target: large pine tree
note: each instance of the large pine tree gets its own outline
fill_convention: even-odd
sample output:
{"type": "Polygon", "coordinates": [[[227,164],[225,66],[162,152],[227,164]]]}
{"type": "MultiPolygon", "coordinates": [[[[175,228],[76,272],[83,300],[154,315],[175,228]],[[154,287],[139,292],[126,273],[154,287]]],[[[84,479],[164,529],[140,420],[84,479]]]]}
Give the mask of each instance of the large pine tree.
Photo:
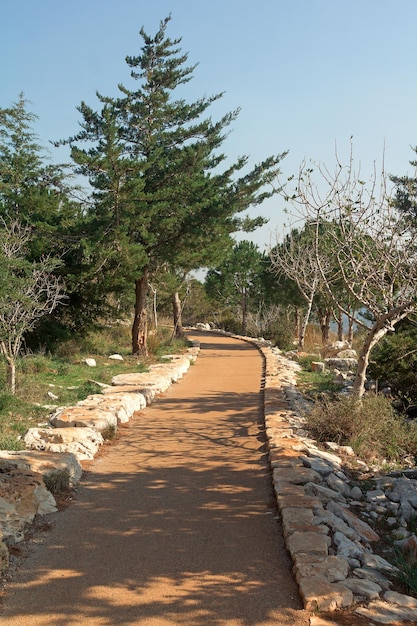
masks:
{"type": "Polygon", "coordinates": [[[149,279],[163,263],[192,269],[207,264],[207,251],[229,244],[231,232],[256,226],[262,219],[248,225],[247,218],[240,216],[249,206],[259,204],[274,193],[271,186],[266,192],[265,185],[273,180],[284,154],[269,157],[247,173],[242,173],[248,162],[246,155],[222,170],[226,157],[220,150],[226,136],[224,131],[236,118],[238,111],[231,112],[216,122],[204,116],[207,110],[222,94],[202,98],[191,103],[173,97],[191,78],[195,67],[186,66],[187,54],[182,54],[179,47],[180,39],[171,40],[166,34],[169,17],[161,22],[159,30],[154,37],[148,36],[142,27],[140,32],[143,42],[140,55],[126,58],[132,79],[140,85],[134,90],[119,84],[120,95],[116,99],[98,95],[102,110],[96,112],[83,102],[79,108],[83,118],[81,132],[69,140],[73,158],[82,173],[87,174],[94,190],[92,206],[89,210],[93,240],[98,263],[135,285],[135,311],[132,332],[132,349],[134,353],[146,354],[147,320],[146,308],[149,279]],[[101,251],[95,247],[100,242],[101,251]]]}

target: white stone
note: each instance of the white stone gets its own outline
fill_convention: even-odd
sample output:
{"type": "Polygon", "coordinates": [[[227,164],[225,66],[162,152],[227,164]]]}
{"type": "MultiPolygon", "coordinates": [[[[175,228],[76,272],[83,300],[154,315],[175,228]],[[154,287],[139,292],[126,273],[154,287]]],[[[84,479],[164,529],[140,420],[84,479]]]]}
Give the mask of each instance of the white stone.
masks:
{"type": "Polygon", "coordinates": [[[347,538],[344,534],[337,530],[334,535],[334,542],[337,547],[337,553],[338,555],[348,559],[351,558],[355,558],[360,559],[363,553],[364,549],[357,543],[347,538]]]}
{"type": "Polygon", "coordinates": [[[8,451],[2,450],[0,453],[0,462],[10,462],[20,468],[24,468],[43,475],[48,475],[56,471],[67,471],[69,475],[71,484],[78,483],[82,475],[82,468],[80,463],[76,456],[72,453],[58,453],[34,450],[8,451]]]}
{"type": "Polygon", "coordinates": [[[412,608],[417,610],[417,598],[402,594],[392,591],[388,591],[384,593],[384,598],[387,602],[398,605],[402,607],[412,608]]]}
{"type": "Polygon", "coordinates": [[[350,488],[345,481],[338,477],[333,473],[331,473],[326,477],[326,481],[329,487],[335,491],[339,491],[342,495],[346,496],[350,495],[350,488]]]}
{"type": "Polygon", "coordinates": [[[109,359],[117,361],[124,361],[122,355],[116,353],[108,356],[109,359]]]}
{"type": "Polygon", "coordinates": [[[363,496],[362,491],[358,486],[354,486],[350,491],[350,497],[355,500],[361,500],[363,496]]]}
{"type": "Polygon", "coordinates": [[[366,617],[371,620],[371,624],[376,622],[389,625],[396,624],[403,621],[410,620],[412,623],[415,619],[415,609],[406,608],[390,604],[381,600],[375,600],[365,606],[355,609],[355,613],[366,617]]]}
{"type": "Polygon", "coordinates": [[[99,448],[104,442],[102,435],[97,430],[90,428],[76,427],[68,428],[30,428],[24,435],[23,440],[27,449],[34,450],[42,450],[59,453],[66,452],[73,453],[80,460],[86,460],[93,459],[99,448]]]}
{"type": "Polygon", "coordinates": [[[349,578],[342,582],[355,594],[355,596],[363,597],[368,600],[373,600],[380,597],[379,596],[382,589],[378,584],[369,580],[363,579],[355,579],[349,578]]]}
{"type": "Polygon", "coordinates": [[[391,573],[398,572],[398,569],[381,556],[364,551],[362,554],[360,559],[363,566],[369,567],[375,569],[379,571],[391,573]]]}
{"type": "Polygon", "coordinates": [[[86,358],[84,362],[90,367],[96,367],[96,360],[93,358],[86,358]]]}

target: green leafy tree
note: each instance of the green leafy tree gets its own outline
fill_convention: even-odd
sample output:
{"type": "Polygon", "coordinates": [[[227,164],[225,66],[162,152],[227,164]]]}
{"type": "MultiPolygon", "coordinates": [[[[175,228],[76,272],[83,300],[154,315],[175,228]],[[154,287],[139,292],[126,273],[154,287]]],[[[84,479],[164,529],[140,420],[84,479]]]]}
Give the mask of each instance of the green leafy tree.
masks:
{"type": "Polygon", "coordinates": [[[86,295],[86,282],[82,280],[82,223],[84,219],[81,205],[74,195],[76,191],[69,167],[50,163],[50,154],[41,144],[33,129],[37,116],[30,111],[28,102],[21,93],[18,101],[7,108],[0,109],[0,217],[8,224],[18,221],[22,228],[29,228],[30,236],[24,247],[25,257],[28,262],[42,262],[46,256],[50,259],[54,257],[64,262],[57,263],[55,273],[65,278],[66,288],[70,295],[66,307],[55,308],[46,325],[42,319],[36,325],[36,339],[33,332],[24,340],[30,340],[33,345],[40,341],[43,345],[59,330],[63,332],[64,328],[85,327],[86,315],[78,325],[75,320],[80,317],[80,303],[85,302],[87,311],[94,312],[94,299],[91,292],[86,295]]]}
{"type": "Polygon", "coordinates": [[[263,256],[257,245],[250,241],[244,240],[235,245],[231,253],[221,265],[208,271],[205,282],[207,292],[211,298],[224,303],[240,311],[241,331],[244,336],[247,332],[247,326],[248,314],[252,303],[258,303],[261,287],[261,277],[263,256]]]}
{"type": "Polygon", "coordinates": [[[37,117],[28,110],[28,102],[21,93],[18,101],[8,108],[0,109],[0,215],[5,219],[18,220],[24,226],[31,227],[32,235],[27,252],[35,260],[55,247],[62,253],[63,243],[56,235],[60,229],[62,233],[68,228],[74,213],[74,205],[69,197],[70,188],[68,174],[63,166],[50,163],[47,153],[40,143],[32,128],[37,117]]]}
{"type": "Polygon", "coordinates": [[[139,82],[136,90],[119,85],[121,97],[113,98],[97,95],[102,107],[97,113],[83,102],[79,108],[83,119],[81,133],[67,141],[72,145],[72,157],[82,173],[88,176],[94,190],[92,206],[88,210],[91,217],[93,244],[97,256],[93,265],[109,268],[111,276],[123,276],[123,281],[135,285],[134,318],[132,329],[132,349],[134,353],[147,354],[147,300],[149,281],[163,264],[190,270],[201,266],[205,259],[201,252],[215,241],[220,249],[229,234],[247,226],[247,217],[239,217],[250,205],[258,205],[275,192],[271,186],[266,192],[264,187],[276,177],[279,163],[284,155],[272,156],[244,174],[249,158],[243,157],[220,170],[227,157],[219,150],[226,137],[225,130],[236,118],[238,111],[231,112],[216,122],[204,116],[208,108],[222,97],[221,93],[189,103],[181,97],[181,87],[191,79],[195,67],[186,66],[187,56],[179,50],[180,39],[172,40],[165,34],[170,18],[166,18],[153,38],[142,29],[140,33],[143,43],[140,55],[125,58],[133,80],[139,82]],[[96,246],[97,239],[105,244],[106,256],[96,246]]]}

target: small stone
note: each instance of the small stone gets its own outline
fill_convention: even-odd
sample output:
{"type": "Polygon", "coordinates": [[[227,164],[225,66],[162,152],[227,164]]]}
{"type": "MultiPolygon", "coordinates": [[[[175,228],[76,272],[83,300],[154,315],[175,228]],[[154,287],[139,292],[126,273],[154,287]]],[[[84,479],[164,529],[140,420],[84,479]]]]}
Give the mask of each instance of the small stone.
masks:
{"type": "Polygon", "coordinates": [[[294,468],[275,468],[273,471],[273,478],[274,482],[284,482],[293,484],[298,485],[303,485],[310,482],[320,483],[320,475],[313,470],[305,467],[296,467],[294,468]]]}
{"type": "Polygon", "coordinates": [[[305,467],[310,468],[317,472],[321,475],[326,476],[332,472],[333,467],[327,462],[325,460],[312,457],[302,456],[301,459],[305,467]]]}
{"type": "Polygon", "coordinates": [[[295,531],[287,537],[286,544],[291,556],[299,553],[308,554],[317,554],[323,556],[327,556],[330,543],[330,538],[321,533],[315,532],[305,532],[295,531]]]}
{"type": "Polygon", "coordinates": [[[376,583],[384,590],[388,590],[392,584],[382,573],[375,569],[368,567],[361,567],[358,563],[358,567],[354,568],[353,574],[361,579],[366,579],[376,583]]]}
{"type": "Polygon", "coordinates": [[[333,611],[339,608],[350,606],[353,601],[353,592],[341,583],[329,583],[324,576],[308,576],[300,579],[299,584],[300,594],[303,600],[304,608],[309,611],[333,611]]]}
{"type": "Polygon", "coordinates": [[[331,473],[326,477],[326,481],[329,487],[335,491],[337,491],[345,496],[350,496],[350,488],[342,478],[340,478],[333,473],[331,473]]]}
{"type": "Polygon", "coordinates": [[[84,362],[90,367],[96,367],[97,364],[95,359],[93,358],[86,358],[84,362]]]}
{"type": "Polygon", "coordinates": [[[363,496],[361,489],[358,486],[354,486],[350,491],[350,497],[355,500],[361,500],[363,496]]]}
{"type": "Polygon", "coordinates": [[[360,545],[353,541],[347,538],[344,534],[339,531],[336,531],[333,538],[334,542],[337,547],[337,554],[347,559],[351,558],[355,558],[360,559],[362,555],[364,549],[360,545]]]}
{"type": "Polygon", "coordinates": [[[109,359],[118,361],[122,361],[124,360],[122,356],[122,355],[116,353],[116,354],[109,355],[109,359]]]}
{"type": "Polygon", "coordinates": [[[408,620],[413,621],[415,620],[415,609],[405,608],[395,605],[389,604],[381,600],[374,600],[366,606],[357,608],[354,612],[370,619],[372,623],[376,622],[391,625],[395,623],[408,620]]]}
{"type": "Polygon", "coordinates": [[[379,597],[379,595],[382,589],[378,584],[369,580],[363,579],[360,580],[358,579],[349,578],[344,581],[344,585],[348,587],[353,592],[355,596],[363,597],[367,600],[373,600],[379,597]]]}
{"type": "Polygon", "coordinates": [[[378,570],[378,571],[391,572],[391,573],[398,572],[398,569],[383,558],[378,555],[369,553],[367,552],[363,552],[360,559],[363,566],[369,567],[378,570]]]}
{"type": "Polygon", "coordinates": [[[383,596],[386,601],[403,607],[412,608],[417,610],[417,598],[398,593],[394,591],[386,591],[383,596]]]}

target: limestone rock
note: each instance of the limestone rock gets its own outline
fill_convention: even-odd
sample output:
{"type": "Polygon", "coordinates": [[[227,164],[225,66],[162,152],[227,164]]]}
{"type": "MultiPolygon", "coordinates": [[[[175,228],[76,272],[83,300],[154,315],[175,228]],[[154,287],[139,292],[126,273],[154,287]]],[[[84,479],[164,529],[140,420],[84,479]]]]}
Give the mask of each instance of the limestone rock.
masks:
{"type": "Polygon", "coordinates": [[[96,430],[102,432],[110,428],[117,428],[118,421],[115,412],[108,410],[102,410],[93,406],[75,406],[62,409],[58,409],[50,418],[50,424],[56,428],[77,427],[88,427],[96,430]]]}
{"type": "Polygon", "coordinates": [[[0,465],[0,524],[3,535],[7,542],[18,542],[24,539],[24,529],[27,524],[31,523],[37,514],[41,515],[54,512],[57,510],[55,501],[51,493],[47,490],[43,480],[42,475],[12,462],[2,461],[0,465]]]}
{"type": "Polygon", "coordinates": [[[71,453],[58,453],[33,450],[26,450],[22,451],[0,451],[0,467],[3,462],[14,464],[19,468],[48,476],[50,474],[58,470],[63,471],[67,471],[72,484],[76,483],[80,480],[82,473],[81,464],[75,455],[71,453]]]}
{"type": "Polygon", "coordinates": [[[399,623],[400,622],[408,620],[415,624],[416,611],[412,608],[408,608],[390,604],[381,600],[375,600],[368,604],[367,606],[359,607],[354,612],[371,620],[371,623],[378,623],[390,625],[399,623]]]}
{"type": "Polygon", "coordinates": [[[307,576],[300,579],[299,584],[300,594],[303,600],[305,610],[313,611],[333,611],[339,608],[350,606],[353,601],[353,594],[351,590],[346,587],[341,583],[331,583],[323,576],[307,576]]]}
{"type": "Polygon", "coordinates": [[[109,392],[105,394],[94,394],[89,396],[83,400],[78,402],[76,406],[92,408],[98,408],[99,410],[112,412],[115,414],[118,423],[124,423],[128,422],[135,412],[146,408],[146,401],[143,395],[139,393],[113,393],[109,392]]]}
{"type": "Polygon", "coordinates": [[[330,538],[321,533],[315,532],[305,532],[295,531],[287,537],[286,544],[289,551],[292,556],[299,553],[306,554],[317,554],[323,557],[327,556],[330,543],[330,538]]]}
{"type": "Polygon", "coordinates": [[[284,468],[275,468],[273,471],[273,479],[274,483],[284,482],[294,484],[305,484],[311,482],[320,483],[320,475],[315,471],[311,469],[303,467],[295,467],[290,469],[284,468]]]}
{"type": "Polygon", "coordinates": [[[67,452],[73,453],[79,460],[84,460],[93,459],[99,448],[104,442],[102,435],[96,429],[81,427],[70,427],[66,428],[30,428],[26,433],[23,438],[26,448],[30,450],[41,450],[58,453],[67,452]]]}
{"type": "Polygon", "coordinates": [[[351,527],[363,538],[367,541],[372,542],[379,541],[380,537],[367,523],[359,518],[349,509],[348,509],[333,501],[328,503],[327,508],[346,522],[351,527]]]}
{"type": "Polygon", "coordinates": [[[342,371],[349,371],[354,370],[357,366],[358,362],[357,358],[342,358],[336,357],[334,358],[328,358],[324,359],[324,363],[328,369],[334,369],[342,371]]]}
{"type": "Polygon", "coordinates": [[[344,581],[344,585],[345,585],[353,592],[355,596],[361,597],[367,600],[374,600],[378,598],[380,593],[382,589],[378,584],[369,580],[363,579],[355,579],[351,578],[344,581]]]}
{"type": "Polygon", "coordinates": [[[164,393],[171,385],[172,381],[171,376],[166,374],[162,375],[161,373],[157,374],[154,370],[154,372],[123,374],[117,375],[112,378],[112,385],[117,386],[123,386],[132,385],[139,388],[148,388],[153,389],[156,394],[164,393]]]}
{"type": "Polygon", "coordinates": [[[297,580],[305,576],[324,576],[330,582],[339,582],[343,581],[347,578],[349,571],[349,565],[346,559],[341,557],[332,555],[320,558],[315,555],[300,554],[296,554],[294,558],[294,573],[297,580]]]}

